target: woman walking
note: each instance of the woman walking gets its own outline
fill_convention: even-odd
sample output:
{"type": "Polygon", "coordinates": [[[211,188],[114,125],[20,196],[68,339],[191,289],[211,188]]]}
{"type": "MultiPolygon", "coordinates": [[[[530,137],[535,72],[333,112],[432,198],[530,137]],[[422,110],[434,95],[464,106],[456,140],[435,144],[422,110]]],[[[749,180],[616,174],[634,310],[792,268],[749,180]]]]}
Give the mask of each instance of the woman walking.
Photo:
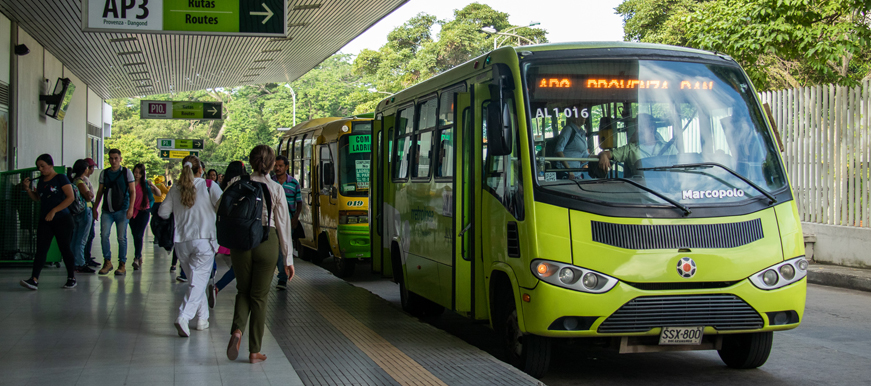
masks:
{"type": "MultiPolygon", "coordinates": [[[[263,205],[262,218],[264,222],[268,221],[268,238],[252,250],[231,249],[231,259],[237,282],[237,291],[234,314],[227,354],[229,360],[235,360],[238,356],[242,333],[250,319],[249,334],[249,363],[257,363],[266,360],[266,356],[260,352],[266,314],[266,299],[270,289],[277,258],[280,250],[286,257],[285,271],[290,281],[294,274],[290,219],[287,205],[283,205],[285,198],[283,188],[269,177],[269,172],[273,169],[276,157],[272,148],[266,145],[258,145],[250,152],[249,159],[252,169],[250,180],[266,184],[273,204],[269,214],[267,205],[263,205]]],[[[229,190],[241,177],[237,177],[228,185],[229,190]]]]}
{"type": "MultiPolygon", "coordinates": [[[[210,284],[207,290],[208,300],[210,308],[213,308],[215,304],[217,295],[219,291],[224,289],[227,285],[235,279],[235,273],[231,265],[229,269],[214,285],[210,284]]],[[[240,161],[231,161],[227,167],[226,172],[227,179],[220,184],[221,190],[225,192],[229,181],[231,181],[237,177],[247,175],[245,168],[244,163],[240,161]]],[[[217,254],[230,255],[231,251],[227,248],[220,245],[217,254]]]]}
{"type": "Polygon", "coordinates": [[[24,178],[24,187],[26,192],[31,199],[40,203],[40,213],[37,231],[37,249],[33,264],[31,277],[20,282],[23,287],[33,290],[37,290],[39,276],[47,258],[47,254],[53,238],[57,238],[57,244],[62,256],[67,272],[67,281],[63,288],[70,289],[76,287],[73,252],[70,248],[73,230],[73,219],[67,207],[74,201],[75,197],[72,186],[67,176],[55,172],[53,160],[49,154],[42,154],[36,160],[36,166],[42,175],[34,192],[32,188],[30,178],[24,178]]]}
{"type": "MultiPolygon", "coordinates": [[[[74,229],[71,241],[71,247],[73,254],[77,272],[84,273],[93,273],[97,271],[88,266],[84,253],[86,243],[94,221],[91,208],[86,205],[84,211],[78,214],[71,214],[74,224],[74,229]]],[[[87,204],[94,198],[93,193],[86,182],[89,168],[88,164],[83,158],[75,162],[72,168],[69,168],[67,175],[72,182],[74,189],[78,189],[81,197],[87,204]]]]}
{"type": "Polygon", "coordinates": [[[183,168],[175,186],[169,193],[158,213],[161,218],[166,219],[173,213],[175,225],[174,247],[181,265],[190,275],[189,286],[179,309],[179,315],[175,323],[179,336],[188,337],[190,333],[189,323],[195,315],[198,319],[196,329],[205,331],[209,326],[209,313],[205,291],[217,248],[215,223],[216,219],[215,206],[223,192],[215,185],[208,188],[205,179],[196,177],[203,173],[198,157],[191,155],[183,158],[183,168]]]}
{"type": "Polygon", "coordinates": [[[134,243],[134,257],[133,266],[134,270],[139,270],[142,265],[142,253],[145,230],[148,226],[150,218],[150,209],[154,202],[154,194],[160,195],[160,191],[152,182],[147,179],[146,172],[144,164],[139,163],[134,166],[133,171],[136,194],[133,204],[133,216],[130,220],[130,226],[134,243]]]}

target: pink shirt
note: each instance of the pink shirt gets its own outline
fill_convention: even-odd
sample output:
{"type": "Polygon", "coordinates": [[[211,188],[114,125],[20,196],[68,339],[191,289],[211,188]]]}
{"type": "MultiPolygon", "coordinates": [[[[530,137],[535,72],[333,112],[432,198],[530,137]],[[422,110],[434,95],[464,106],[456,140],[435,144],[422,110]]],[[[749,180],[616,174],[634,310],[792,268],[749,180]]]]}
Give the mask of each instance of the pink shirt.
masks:
{"type": "Polygon", "coordinates": [[[135,183],[135,189],[136,193],[135,200],[133,204],[134,211],[133,216],[135,219],[140,211],[149,209],[149,204],[148,200],[145,196],[141,184],[135,183]]]}

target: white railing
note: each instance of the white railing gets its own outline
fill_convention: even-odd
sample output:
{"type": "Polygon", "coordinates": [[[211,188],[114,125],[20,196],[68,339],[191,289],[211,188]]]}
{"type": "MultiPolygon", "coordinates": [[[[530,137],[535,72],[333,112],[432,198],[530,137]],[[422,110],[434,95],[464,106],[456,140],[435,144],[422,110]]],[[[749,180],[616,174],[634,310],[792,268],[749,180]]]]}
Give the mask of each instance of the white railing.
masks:
{"type": "Polygon", "coordinates": [[[831,85],[760,93],[763,103],[768,103],[785,148],[784,157],[797,202],[802,221],[823,224],[871,228],[871,140],[871,81],[866,80],[859,86],[851,88],[831,85]]]}

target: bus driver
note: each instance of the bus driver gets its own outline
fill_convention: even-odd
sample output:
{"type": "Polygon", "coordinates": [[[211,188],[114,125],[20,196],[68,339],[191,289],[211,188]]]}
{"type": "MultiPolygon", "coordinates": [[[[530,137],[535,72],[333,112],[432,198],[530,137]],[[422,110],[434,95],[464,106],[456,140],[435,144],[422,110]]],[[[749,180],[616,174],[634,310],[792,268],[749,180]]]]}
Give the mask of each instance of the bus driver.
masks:
{"type": "Polygon", "coordinates": [[[610,160],[621,162],[632,167],[635,163],[644,158],[662,155],[672,155],[676,154],[676,149],[669,143],[661,140],[656,134],[654,119],[651,115],[644,113],[640,113],[637,117],[637,129],[635,134],[628,144],[616,148],[612,150],[604,150],[598,155],[600,168],[607,173],[611,169],[610,160]]]}

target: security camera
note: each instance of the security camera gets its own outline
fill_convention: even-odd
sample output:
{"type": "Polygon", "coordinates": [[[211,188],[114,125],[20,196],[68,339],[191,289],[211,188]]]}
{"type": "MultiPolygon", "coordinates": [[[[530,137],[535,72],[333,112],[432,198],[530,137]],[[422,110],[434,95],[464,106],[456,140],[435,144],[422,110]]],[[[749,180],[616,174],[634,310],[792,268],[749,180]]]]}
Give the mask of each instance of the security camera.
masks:
{"type": "Polygon", "coordinates": [[[26,55],[30,52],[29,48],[25,45],[23,44],[19,44],[14,47],[14,50],[15,54],[21,56],[26,55]]]}

